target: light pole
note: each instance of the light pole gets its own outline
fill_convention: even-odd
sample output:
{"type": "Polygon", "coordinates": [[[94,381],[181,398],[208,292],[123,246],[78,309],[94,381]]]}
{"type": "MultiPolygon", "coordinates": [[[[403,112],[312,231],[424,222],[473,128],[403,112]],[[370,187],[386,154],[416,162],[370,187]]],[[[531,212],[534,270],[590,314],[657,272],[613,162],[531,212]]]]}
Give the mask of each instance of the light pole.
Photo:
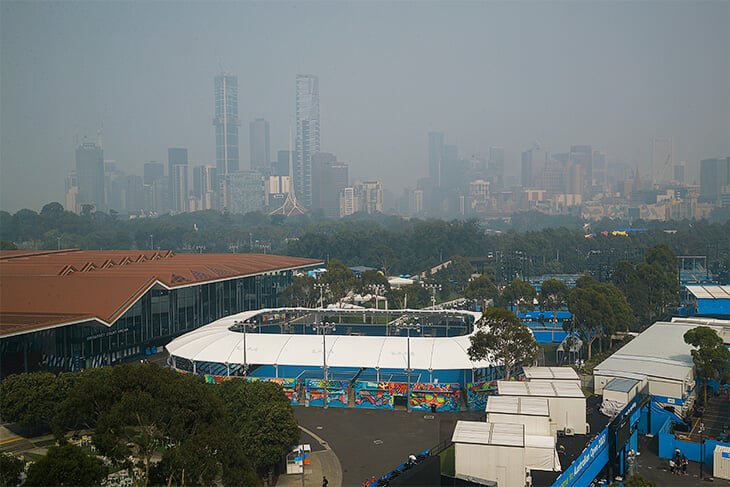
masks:
{"type": "Polygon", "coordinates": [[[704,429],[704,423],[700,422],[699,430],[700,436],[700,479],[703,479],[703,470],[704,450],[704,441],[703,437],[704,429]]]}
{"type": "Polygon", "coordinates": [[[233,324],[240,327],[243,333],[243,366],[242,375],[247,373],[248,366],[247,362],[246,351],[246,337],[248,329],[255,329],[258,325],[247,320],[245,321],[238,321],[233,324]]]}
{"type": "Polygon", "coordinates": [[[410,323],[404,323],[397,325],[398,329],[407,329],[407,398],[407,412],[410,412],[410,403],[411,381],[411,375],[410,352],[410,333],[411,329],[418,331],[420,328],[420,324],[417,322],[410,323]]]}
{"type": "Polygon", "coordinates": [[[423,284],[423,287],[431,290],[432,292],[432,308],[435,308],[435,294],[437,290],[441,291],[442,287],[440,284],[436,283],[426,283],[428,284],[423,284]]]}
{"type": "Polygon", "coordinates": [[[322,332],[323,340],[323,365],[324,387],[324,408],[328,408],[328,385],[326,357],[326,334],[328,330],[336,331],[335,324],[334,322],[326,322],[316,323],[313,324],[313,328],[317,333],[322,332]]]}
{"type": "Polygon", "coordinates": [[[320,291],[320,298],[319,303],[320,307],[323,307],[323,294],[324,290],[330,291],[329,290],[329,285],[326,283],[316,283],[315,282],[314,287],[319,289],[320,291]]]}

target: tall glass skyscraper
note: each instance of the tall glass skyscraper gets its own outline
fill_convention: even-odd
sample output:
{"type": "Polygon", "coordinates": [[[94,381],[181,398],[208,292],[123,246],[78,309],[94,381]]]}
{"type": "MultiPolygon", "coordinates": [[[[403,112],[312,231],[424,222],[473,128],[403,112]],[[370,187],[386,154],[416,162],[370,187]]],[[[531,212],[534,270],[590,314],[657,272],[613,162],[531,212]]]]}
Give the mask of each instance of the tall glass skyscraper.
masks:
{"type": "Polygon", "coordinates": [[[297,75],[296,80],[296,138],[295,147],[296,155],[293,166],[294,178],[294,187],[298,201],[308,208],[312,207],[312,156],[320,150],[320,121],[319,100],[318,77],[311,75],[297,75]]]}
{"type": "Polygon", "coordinates": [[[76,173],[78,184],[77,206],[85,204],[93,204],[96,210],[106,210],[103,151],[100,145],[90,142],[84,142],[76,148],[76,173]]]}
{"type": "Polygon", "coordinates": [[[238,95],[237,76],[223,73],[215,77],[215,117],[212,122],[216,128],[216,167],[218,176],[222,177],[228,174],[239,170],[239,143],[238,128],[240,124],[238,117],[238,95]]]}

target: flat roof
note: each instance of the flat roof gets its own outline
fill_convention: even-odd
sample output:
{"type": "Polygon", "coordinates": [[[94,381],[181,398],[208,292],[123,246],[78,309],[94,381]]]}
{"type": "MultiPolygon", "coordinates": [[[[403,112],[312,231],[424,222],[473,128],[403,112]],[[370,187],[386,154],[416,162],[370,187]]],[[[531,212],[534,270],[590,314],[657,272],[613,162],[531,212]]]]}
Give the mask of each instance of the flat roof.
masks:
{"type": "MultiPolygon", "coordinates": [[[[702,325],[707,325],[700,320],[693,322],[688,318],[679,322],[659,322],[655,323],[597,366],[594,370],[594,375],[625,377],[639,379],[644,376],[670,380],[683,381],[691,372],[694,366],[691,351],[694,347],[684,342],[684,334],[688,331],[702,325]]],[[[714,320],[713,323],[730,327],[730,320],[714,320]]],[[[721,326],[709,325],[717,331],[721,331],[721,326]]]]}
{"type": "Polygon", "coordinates": [[[503,396],[497,396],[493,395],[487,397],[486,413],[495,413],[534,416],[549,416],[549,407],[547,398],[537,397],[503,396]]]}
{"type": "Polygon", "coordinates": [[[730,286],[726,285],[686,285],[686,290],[698,299],[730,299],[730,286]]]}
{"type": "Polygon", "coordinates": [[[545,379],[549,380],[553,379],[560,380],[579,380],[579,377],[576,371],[571,367],[524,367],[523,369],[525,377],[529,380],[536,379],[545,379]]]}
{"type": "Polygon", "coordinates": [[[585,396],[579,386],[572,382],[563,381],[547,382],[530,382],[508,381],[497,381],[498,393],[500,395],[514,396],[541,397],[580,398],[585,400],[585,396]]]}
{"type": "Polygon", "coordinates": [[[452,437],[453,443],[465,443],[483,445],[518,447],[525,447],[524,425],[520,424],[496,423],[469,421],[458,421],[454,430],[452,437]]]}
{"type": "Polygon", "coordinates": [[[614,378],[607,383],[604,388],[604,392],[606,390],[620,392],[628,392],[632,390],[640,381],[626,378],[614,378]]]}

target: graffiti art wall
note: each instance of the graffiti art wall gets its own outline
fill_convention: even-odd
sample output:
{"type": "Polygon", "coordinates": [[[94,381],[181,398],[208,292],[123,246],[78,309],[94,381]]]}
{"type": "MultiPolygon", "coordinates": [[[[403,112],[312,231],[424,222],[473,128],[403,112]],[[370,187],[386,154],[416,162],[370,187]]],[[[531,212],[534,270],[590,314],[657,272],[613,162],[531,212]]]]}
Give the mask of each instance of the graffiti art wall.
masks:
{"type": "MultiPolygon", "coordinates": [[[[443,384],[415,383],[411,385],[410,405],[411,409],[445,411],[459,411],[460,388],[459,384],[443,384]]],[[[407,392],[407,383],[393,382],[355,382],[355,406],[359,408],[388,409],[394,409],[394,396],[405,396],[407,392]]]]}
{"type": "Polygon", "coordinates": [[[486,404],[488,396],[497,394],[497,381],[490,381],[486,382],[467,383],[467,406],[470,411],[484,411],[486,408],[486,404]]]}
{"type": "MultiPolygon", "coordinates": [[[[327,404],[331,407],[348,407],[349,400],[348,396],[349,386],[349,381],[332,381],[328,381],[327,394],[327,404]]],[[[305,380],[305,404],[309,406],[324,406],[324,380],[318,379],[305,380]]]]}
{"type": "Polygon", "coordinates": [[[410,404],[411,409],[435,411],[459,411],[460,388],[460,384],[445,384],[417,383],[412,385],[411,389],[410,404]]]}

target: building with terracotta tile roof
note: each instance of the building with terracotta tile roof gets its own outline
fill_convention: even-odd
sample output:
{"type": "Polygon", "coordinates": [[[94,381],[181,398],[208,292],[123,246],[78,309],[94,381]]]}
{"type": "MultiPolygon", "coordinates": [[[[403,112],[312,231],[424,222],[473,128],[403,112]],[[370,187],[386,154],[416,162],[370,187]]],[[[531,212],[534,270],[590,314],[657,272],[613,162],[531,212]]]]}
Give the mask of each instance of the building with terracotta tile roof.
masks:
{"type": "Polygon", "coordinates": [[[1,375],[47,368],[72,370],[115,363],[168,343],[172,338],[228,315],[244,311],[278,306],[278,295],[291,282],[292,272],[323,265],[322,261],[284,256],[253,254],[176,254],[170,251],[100,251],[60,250],[56,251],[1,251],[0,256],[0,369],[1,375]]]}

